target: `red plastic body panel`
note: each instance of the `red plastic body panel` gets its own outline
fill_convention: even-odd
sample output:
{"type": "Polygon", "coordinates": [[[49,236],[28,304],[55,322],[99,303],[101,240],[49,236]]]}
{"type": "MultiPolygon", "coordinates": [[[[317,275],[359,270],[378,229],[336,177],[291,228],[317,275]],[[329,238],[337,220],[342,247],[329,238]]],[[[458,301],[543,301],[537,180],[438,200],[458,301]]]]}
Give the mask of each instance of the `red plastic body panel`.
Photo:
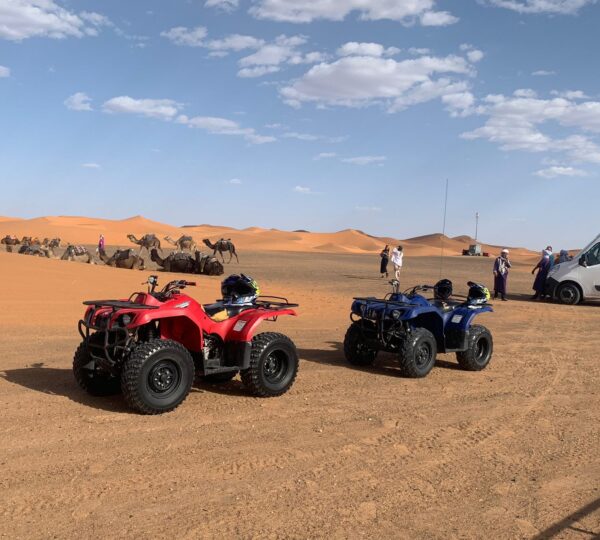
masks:
{"type": "MultiPolygon", "coordinates": [[[[224,342],[231,341],[237,341],[248,342],[252,340],[257,328],[263,320],[275,318],[285,315],[296,316],[296,312],[291,309],[267,309],[259,307],[243,311],[238,315],[221,322],[217,322],[210,318],[198,302],[185,294],[175,294],[167,301],[161,302],[151,295],[144,293],[138,293],[132,300],[137,304],[158,306],[158,309],[121,309],[114,312],[111,307],[102,307],[97,309],[93,323],[100,318],[112,314],[108,327],[112,327],[116,322],[118,318],[126,314],[133,318],[126,328],[134,329],[154,321],[160,321],[160,332],[162,338],[175,340],[191,351],[200,352],[203,346],[203,331],[210,334],[217,334],[224,342]]],[[[86,319],[93,308],[89,307],[86,313],[86,319]]]]}

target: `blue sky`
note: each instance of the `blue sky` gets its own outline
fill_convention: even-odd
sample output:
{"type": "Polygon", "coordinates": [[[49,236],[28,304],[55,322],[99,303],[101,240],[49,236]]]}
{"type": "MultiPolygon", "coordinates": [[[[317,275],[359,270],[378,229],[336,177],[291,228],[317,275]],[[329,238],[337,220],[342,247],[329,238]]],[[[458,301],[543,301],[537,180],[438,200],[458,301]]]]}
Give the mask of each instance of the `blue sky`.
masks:
{"type": "Polygon", "coordinates": [[[594,58],[599,45],[600,5],[593,0],[281,0],[184,0],[178,1],[0,0],[0,179],[0,216],[86,215],[119,219],[137,214],[174,224],[205,223],[330,231],[351,227],[402,238],[441,230],[445,178],[450,180],[447,234],[474,233],[474,212],[480,212],[480,236],[488,242],[531,247],[582,245],[599,232],[598,209],[600,198],[600,95],[598,66],[594,58]]]}

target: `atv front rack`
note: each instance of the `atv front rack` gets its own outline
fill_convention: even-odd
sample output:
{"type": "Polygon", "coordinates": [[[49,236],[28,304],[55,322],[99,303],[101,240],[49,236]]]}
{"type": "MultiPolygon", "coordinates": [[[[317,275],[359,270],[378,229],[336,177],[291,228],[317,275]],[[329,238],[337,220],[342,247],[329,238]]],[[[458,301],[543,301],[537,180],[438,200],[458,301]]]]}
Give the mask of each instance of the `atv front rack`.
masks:
{"type": "Polygon", "coordinates": [[[150,306],[129,301],[113,300],[92,300],[83,302],[84,305],[92,306],[85,318],[78,322],[78,330],[85,342],[89,355],[107,370],[112,371],[117,362],[116,353],[127,351],[132,340],[126,328],[116,325],[109,329],[107,325],[110,318],[105,316],[102,320],[104,324],[100,324],[95,320],[97,311],[107,307],[112,308],[112,313],[122,309],[158,309],[158,306],[150,306]],[[102,332],[103,343],[93,343],[90,339],[91,331],[102,332]]]}
{"type": "Polygon", "coordinates": [[[159,306],[140,304],[132,301],[108,300],[90,300],[88,301],[84,301],[83,304],[89,306],[95,306],[96,308],[105,307],[111,307],[114,311],[122,309],[158,309],[159,306]]]}

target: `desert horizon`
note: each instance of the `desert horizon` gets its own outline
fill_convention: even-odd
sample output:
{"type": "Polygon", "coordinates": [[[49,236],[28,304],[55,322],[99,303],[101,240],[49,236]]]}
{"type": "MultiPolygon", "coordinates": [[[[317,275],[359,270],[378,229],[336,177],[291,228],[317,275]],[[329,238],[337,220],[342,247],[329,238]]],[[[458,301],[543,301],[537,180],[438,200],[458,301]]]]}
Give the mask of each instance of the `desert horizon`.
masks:
{"type": "MultiPolygon", "coordinates": [[[[156,234],[161,240],[167,235],[175,239],[182,235],[192,235],[200,247],[204,238],[216,240],[222,237],[231,238],[241,250],[314,252],[331,253],[372,253],[376,255],[387,244],[392,246],[402,243],[407,257],[440,256],[442,252],[446,256],[458,256],[476,240],[466,234],[452,237],[436,233],[409,238],[378,237],[357,229],[346,229],[334,232],[315,232],[304,230],[287,231],[274,228],[249,227],[242,229],[232,227],[206,224],[174,226],[149,219],[139,214],[125,219],[110,219],[79,216],[46,216],[31,218],[0,217],[0,238],[9,235],[48,238],[60,237],[63,242],[75,244],[96,244],[100,234],[105,235],[106,246],[126,246],[131,243],[127,240],[126,234],[143,235],[149,233],[156,234]]],[[[509,248],[513,259],[534,262],[539,252],[520,247],[488,244],[479,240],[483,251],[489,253],[491,257],[496,257],[502,248],[509,248]]]]}

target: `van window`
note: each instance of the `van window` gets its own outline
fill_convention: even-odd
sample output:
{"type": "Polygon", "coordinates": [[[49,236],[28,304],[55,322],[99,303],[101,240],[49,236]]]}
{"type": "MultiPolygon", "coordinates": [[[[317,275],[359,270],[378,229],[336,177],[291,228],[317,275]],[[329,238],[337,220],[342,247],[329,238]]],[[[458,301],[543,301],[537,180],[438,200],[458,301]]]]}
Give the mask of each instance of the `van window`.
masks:
{"type": "Polygon", "coordinates": [[[600,264],[600,243],[598,243],[589,250],[586,255],[586,258],[588,266],[592,266],[600,264]]]}

